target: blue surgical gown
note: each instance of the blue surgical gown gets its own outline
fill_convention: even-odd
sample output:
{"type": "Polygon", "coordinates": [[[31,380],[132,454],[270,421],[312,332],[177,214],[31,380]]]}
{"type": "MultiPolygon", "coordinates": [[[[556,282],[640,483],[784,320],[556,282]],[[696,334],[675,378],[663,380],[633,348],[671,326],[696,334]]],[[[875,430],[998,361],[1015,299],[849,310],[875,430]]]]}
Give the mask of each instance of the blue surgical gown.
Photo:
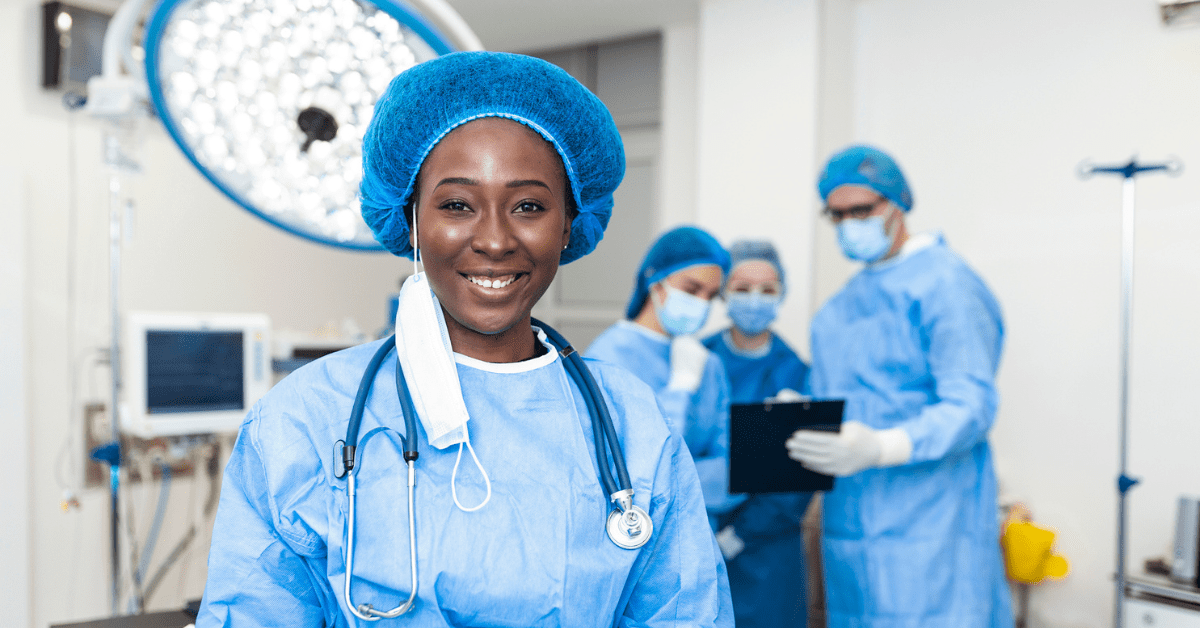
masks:
{"type": "MultiPolygon", "coordinates": [[[[807,580],[802,522],[813,493],[765,494],[752,496],[725,519],[745,545],[744,549],[727,563],[735,617],[738,628],[783,627],[802,628],[807,624],[806,586],[807,580]]],[[[807,392],[809,368],[785,342],[775,334],[761,350],[749,352],[736,348],[726,330],[704,339],[704,344],[722,361],[729,378],[733,403],[758,403],[786,388],[801,393],[807,392]]]]}
{"type": "MultiPolygon", "coordinates": [[[[655,526],[650,542],[638,550],[620,549],[608,539],[604,524],[612,505],[599,482],[587,407],[554,351],[516,364],[488,364],[456,355],[469,421],[470,440],[491,480],[492,499],[478,511],[462,512],[451,498],[451,476],[459,448],[433,449],[422,432],[416,470],[416,528],[419,591],[414,610],[391,623],[398,626],[733,626],[726,573],[708,524],[694,467],[681,440],[668,431],[645,385],[621,370],[594,363],[589,365],[608,399],[636,494],[634,501],[648,511],[655,526]]],[[[209,558],[209,577],[197,626],[376,626],[352,617],[343,600],[347,482],[333,476],[355,391],[378,342],[336,353],[294,372],[259,402],[246,418],[226,470],[209,558]]],[[[407,598],[410,590],[406,473],[400,437],[404,431],[395,384],[396,359],[391,356],[375,378],[360,432],[355,562],[351,588],[354,602],[388,610],[407,598]]],[[[459,500],[468,508],[484,497],[484,481],[465,451],[456,478],[459,500]]]]}
{"type": "Polygon", "coordinates": [[[997,515],[997,487],[987,435],[995,416],[998,401],[993,379],[1002,353],[1003,327],[1000,306],[982,280],[937,236],[925,247],[861,271],[817,313],[812,324],[813,368],[810,385],[815,398],[846,399],[844,419],[859,421],[875,429],[903,428],[913,443],[911,462],[895,467],[870,469],[838,480],[824,500],[824,564],[830,628],[1012,628],[1013,616],[1001,559],[997,515]]]}
{"type": "Polygon", "coordinates": [[[771,341],[760,350],[744,351],[733,345],[729,330],[724,330],[704,339],[703,344],[721,360],[729,380],[732,403],[755,403],[774,396],[784,389],[790,389],[798,393],[807,394],[809,367],[782,338],[772,333],[771,341]]]}
{"type": "Polygon", "coordinates": [[[624,367],[650,386],[672,433],[681,437],[693,457],[702,487],[706,506],[714,518],[739,504],[745,498],[728,495],[729,384],[719,358],[709,352],[699,387],[693,392],[669,389],[670,372],[670,338],[624,319],[611,326],[595,339],[585,352],[588,357],[624,367]]]}

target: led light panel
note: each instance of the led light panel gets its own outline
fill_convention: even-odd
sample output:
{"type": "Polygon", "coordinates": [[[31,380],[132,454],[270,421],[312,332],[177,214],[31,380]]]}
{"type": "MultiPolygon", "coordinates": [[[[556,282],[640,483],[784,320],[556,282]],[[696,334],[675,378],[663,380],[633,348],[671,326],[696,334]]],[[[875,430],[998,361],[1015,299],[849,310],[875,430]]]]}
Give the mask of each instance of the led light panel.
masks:
{"type": "Polygon", "coordinates": [[[332,246],[381,251],[361,217],[357,194],[361,176],[361,142],[375,103],[395,75],[417,63],[454,51],[448,40],[411,9],[392,2],[373,4],[350,0],[164,0],[153,10],[146,36],[146,70],[152,100],[169,133],[203,174],[238,204],[274,224],[303,237],[332,246]]]}

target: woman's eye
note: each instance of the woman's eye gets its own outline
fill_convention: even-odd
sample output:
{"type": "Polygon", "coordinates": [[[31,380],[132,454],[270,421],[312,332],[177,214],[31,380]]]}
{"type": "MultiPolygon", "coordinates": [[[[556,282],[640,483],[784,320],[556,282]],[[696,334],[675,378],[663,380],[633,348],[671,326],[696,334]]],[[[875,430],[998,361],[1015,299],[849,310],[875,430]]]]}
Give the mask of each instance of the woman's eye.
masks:
{"type": "Polygon", "coordinates": [[[528,201],[519,204],[514,211],[517,213],[529,213],[543,211],[544,207],[537,203],[528,201]]]}
{"type": "Polygon", "coordinates": [[[742,285],[732,287],[732,292],[742,294],[749,293],[750,289],[748,286],[742,285]]]}
{"type": "Polygon", "coordinates": [[[441,209],[452,211],[466,211],[470,208],[464,203],[460,201],[447,201],[440,206],[441,209]]]}

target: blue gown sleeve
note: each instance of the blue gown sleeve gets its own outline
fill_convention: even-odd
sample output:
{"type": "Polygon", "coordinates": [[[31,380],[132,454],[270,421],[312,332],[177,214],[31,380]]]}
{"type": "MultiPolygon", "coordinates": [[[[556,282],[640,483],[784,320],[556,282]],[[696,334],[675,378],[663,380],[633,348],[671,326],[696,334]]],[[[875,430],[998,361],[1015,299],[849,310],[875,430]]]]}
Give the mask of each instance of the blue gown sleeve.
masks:
{"type": "Polygon", "coordinates": [[[336,619],[322,608],[322,589],[317,583],[323,581],[322,565],[315,564],[296,550],[297,544],[315,552],[315,544],[304,538],[286,538],[275,526],[265,462],[256,441],[258,423],[256,407],[241,431],[226,468],[210,548],[208,567],[209,574],[201,607],[196,622],[197,628],[212,628],[230,626],[307,626],[334,625],[336,619]]]}
{"type": "Polygon", "coordinates": [[[994,379],[1001,352],[1003,332],[998,307],[979,281],[963,269],[921,304],[921,336],[933,385],[935,403],[925,406],[918,415],[899,424],[913,440],[912,462],[932,461],[967,451],[984,440],[994,421],[998,402],[994,379]]]}
{"type": "Polygon", "coordinates": [[[678,436],[671,436],[667,441],[657,468],[654,486],[667,488],[653,496],[650,513],[656,527],[649,545],[641,549],[643,554],[635,568],[640,574],[617,625],[623,627],[673,627],[678,626],[733,627],[734,621],[727,571],[714,537],[703,516],[704,498],[688,451],[678,436]]]}

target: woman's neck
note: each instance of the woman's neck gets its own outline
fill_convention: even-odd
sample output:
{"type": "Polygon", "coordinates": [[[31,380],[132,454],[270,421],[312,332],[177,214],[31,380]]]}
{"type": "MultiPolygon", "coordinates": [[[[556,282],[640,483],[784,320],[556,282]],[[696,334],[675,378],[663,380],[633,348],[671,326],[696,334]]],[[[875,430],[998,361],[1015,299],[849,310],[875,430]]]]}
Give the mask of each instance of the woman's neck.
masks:
{"type": "Polygon", "coordinates": [[[746,351],[758,349],[770,342],[772,335],[769,329],[753,336],[749,336],[740,331],[736,326],[730,328],[732,341],[737,348],[746,351]]]}
{"type": "Polygon", "coordinates": [[[453,351],[471,358],[490,363],[511,363],[524,361],[538,356],[540,344],[535,333],[529,316],[505,330],[494,334],[486,334],[472,330],[454,321],[443,308],[443,313],[447,322],[447,330],[453,351]]]}
{"type": "Polygon", "coordinates": [[[662,325],[648,297],[641,310],[633,320],[633,322],[659,334],[668,335],[662,325]]]}

